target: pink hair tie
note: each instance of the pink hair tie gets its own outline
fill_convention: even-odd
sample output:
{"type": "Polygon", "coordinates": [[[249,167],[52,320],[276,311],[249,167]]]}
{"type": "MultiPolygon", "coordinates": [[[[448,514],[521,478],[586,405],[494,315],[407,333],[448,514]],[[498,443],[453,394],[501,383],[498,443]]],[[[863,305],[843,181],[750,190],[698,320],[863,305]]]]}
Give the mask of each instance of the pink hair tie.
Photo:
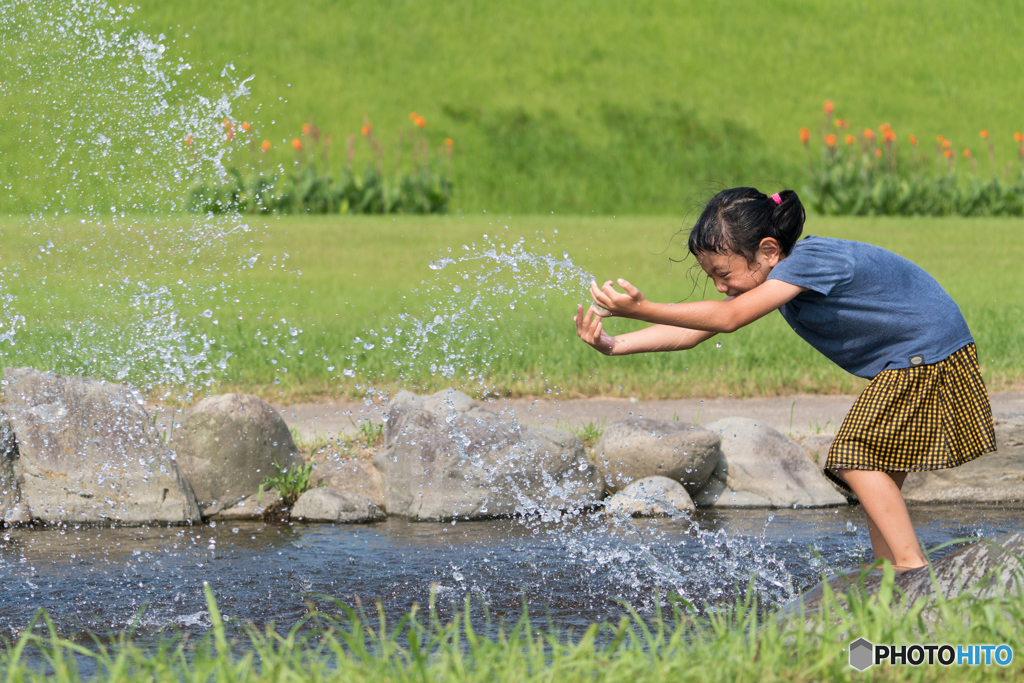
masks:
{"type": "Polygon", "coordinates": [[[771,195],[771,199],[778,205],[781,205],[782,201],[781,197],[779,193],[774,193],[776,194],[771,195]]]}

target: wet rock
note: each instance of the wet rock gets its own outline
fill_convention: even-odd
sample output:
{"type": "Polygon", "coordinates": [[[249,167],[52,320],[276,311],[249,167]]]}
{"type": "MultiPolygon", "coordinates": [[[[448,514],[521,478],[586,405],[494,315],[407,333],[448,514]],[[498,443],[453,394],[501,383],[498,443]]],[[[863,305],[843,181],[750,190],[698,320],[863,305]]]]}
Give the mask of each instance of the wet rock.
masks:
{"type": "Polygon", "coordinates": [[[330,454],[322,456],[318,454],[314,463],[314,468],[311,480],[314,486],[326,486],[339,491],[361,495],[382,510],[386,510],[386,503],[384,491],[384,481],[382,475],[372,462],[363,459],[330,454]]]}
{"type": "Polygon", "coordinates": [[[319,487],[307,491],[300,496],[290,511],[290,517],[297,520],[352,523],[361,523],[383,521],[386,517],[383,511],[366,497],[359,494],[327,487],[319,487]]]}
{"type": "MultiPolygon", "coordinates": [[[[967,593],[983,598],[1005,595],[1015,595],[1024,570],[1024,532],[1013,532],[971,544],[933,563],[934,581],[928,567],[905,571],[895,576],[894,602],[909,606],[918,600],[934,597],[937,589],[948,600],[967,593]]],[[[881,582],[883,572],[875,570],[863,576],[860,570],[842,573],[815,587],[783,609],[783,613],[799,609],[801,605],[805,611],[814,611],[822,602],[825,582],[840,597],[852,588],[871,594],[876,593],[881,582]],[[863,580],[863,588],[857,586],[863,580]]]]}
{"type": "Polygon", "coordinates": [[[205,507],[228,501],[237,501],[255,493],[266,477],[276,475],[275,462],[285,469],[303,463],[285,421],[269,404],[254,396],[239,394],[226,394],[203,399],[190,411],[181,426],[174,433],[171,445],[176,449],[178,462],[188,477],[200,503],[205,507]]]}
{"type": "Polygon", "coordinates": [[[0,529],[3,525],[30,521],[27,510],[21,499],[22,479],[16,471],[18,452],[17,442],[9,416],[5,411],[0,410],[0,529]]]}
{"type": "Polygon", "coordinates": [[[599,470],[607,491],[612,494],[638,479],[654,476],[663,476],[679,482],[691,493],[696,493],[709,479],[720,458],[718,435],[691,423],[633,417],[608,424],[594,450],[599,470]]]}
{"type": "Polygon", "coordinates": [[[697,506],[740,507],[811,507],[848,504],[846,500],[825,477],[806,451],[798,444],[770,427],[749,418],[727,418],[707,425],[707,429],[719,435],[721,439],[721,457],[709,481],[693,498],[697,506]]]}
{"type": "Polygon", "coordinates": [[[385,425],[385,449],[375,454],[374,464],[383,476],[387,514],[409,517],[417,520],[476,519],[516,514],[549,513],[558,510],[579,509],[595,504],[604,494],[596,468],[588,459],[579,438],[565,430],[524,427],[510,418],[481,408],[467,395],[447,389],[426,398],[401,391],[389,404],[385,425]]]}
{"type": "Polygon", "coordinates": [[[214,520],[252,520],[261,519],[265,511],[277,503],[279,499],[278,492],[274,489],[264,490],[261,497],[258,492],[237,500],[220,501],[207,507],[202,510],[203,517],[214,520]]]}
{"type": "Polygon", "coordinates": [[[671,516],[692,513],[696,508],[685,488],[678,481],[662,476],[651,476],[635,481],[605,501],[605,509],[612,514],[623,514],[634,517],[671,516]]]}
{"type": "Polygon", "coordinates": [[[62,376],[29,368],[4,369],[3,394],[18,443],[18,455],[12,464],[25,516],[48,522],[116,522],[130,524],[199,522],[200,514],[194,493],[175,461],[173,452],[162,440],[144,408],[141,396],[126,387],[86,378],[62,376]]]}

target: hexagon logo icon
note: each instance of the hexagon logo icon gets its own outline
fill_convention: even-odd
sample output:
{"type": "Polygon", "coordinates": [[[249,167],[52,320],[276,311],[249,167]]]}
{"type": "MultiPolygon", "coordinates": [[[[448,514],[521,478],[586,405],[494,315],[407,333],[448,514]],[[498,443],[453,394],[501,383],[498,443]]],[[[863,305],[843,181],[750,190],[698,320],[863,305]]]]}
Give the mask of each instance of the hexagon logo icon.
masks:
{"type": "Polygon", "coordinates": [[[859,638],[850,644],[849,649],[849,665],[859,671],[863,671],[873,665],[874,645],[863,638],[859,638]]]}

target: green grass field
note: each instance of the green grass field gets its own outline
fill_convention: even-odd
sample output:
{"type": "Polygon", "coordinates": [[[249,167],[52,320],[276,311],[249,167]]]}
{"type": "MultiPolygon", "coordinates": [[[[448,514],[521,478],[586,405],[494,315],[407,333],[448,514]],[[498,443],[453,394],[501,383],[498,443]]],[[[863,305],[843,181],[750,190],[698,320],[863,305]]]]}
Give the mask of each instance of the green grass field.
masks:
{"type": "MultiPolygon", "coordinates": [[[[124,273],[149,279],[151,290],[166,282],[175,293],[187,286],[192,298],[178,295],[176,307],[195,335],[205,331],[214,341],[212,356],[232,350],[226,374],[214,371],[214,389],[234,387],[278,400],[296,400],[324,394],[360,395],[364,387],[405,387],[423,392],[454,384],[476,394],[491,392],[502,395],[600,395],[645,397],[785,395],[795,393],[852,393],[864,385],[809,348],[775,313],[731,335],[720,335],[692,351],[613,358],[603,357],[576,339],[571,317],[582,294],[530,289],[528,295],[497,291],[516,283],[505,274],[480,289],[461,275],[474,275],[478,262],[452,265],[436,273],[427,266],[434,258],[464,254],[461,244],[483,246],[485,234],[509,246],[521,235],[532,250],[569,257],[600,280],[626,276],[653,300],[670,301],[705,296],[705,283],[686,262],[683,242],[671,239],[681,222],[669,217],[584,217],[527,216],[499,221],[479,217],[375,218],[306,217],[254,222],[253,244],[222,239],[219,255],[211,252],[191,266],[166,236],[180,233],[181,218],[135,225],[133,236],[149,225],[149,232],[133,240],[124,232],[89,242],[73,220],[52,238],[58,249],[65,244],[102,244],[105,251],[93,262],[68,250],[60,257],[39,254],[45,236],[30,221],[9,219],[2,225],[7,292],[19,298],[9,310],[27,316],[13,346],[3,345],[4,364],[61,368],[115,379],[121,364],[147,341],[134,308],[117,309],[124,297],[105,295],[124,273]],[[466,307],[478,293],[488,307],[467,313],[457,325],[445,323],[422,349],[414,352],[408,332],[416,318],[427,322],[466,307]],[[253,268],[236,268],[234,252],[243,248],[262,254],[253,268]],[[429,366],[455,354],[453,377],[429,366]],[[341,375],[354,362],[356,377],[341,375]],[[209,306],[213,319],[198,315],[209,306]],[[447,353],[438,347],[448,338],[447,353]]],[[[984,375],[991,390],[1024,386],[1024,345],[1018,332],[1022,316],[1024,221],[993,219],[812,219],[806,232],[876,243],[906,256],[931,272],[961,306],[977,342],[984,375]]],[[[127,379],[145,385],[145,368],[135,368],[127,379]]],[[[612,333],[628,329],[629,321],[608,321],[612,333]]],[[[524,265],[520,277],[532,275],[524,265]]]]}
{"type": "MultiPolygon", "coordinates": [[[[174,78],[196,77],[213,96],[222,66],[231,61],[239,78],[253,73],[251,100],[236,107],[237,115],[257,123],[250,135],[274,144],[268,160],[289,165],[295,158],[289,143],[309,118],[334,139],[333,164],[341,163],[345,141],[369,117],[381,141],[392,145],[385,162],[389,165],[400,130],[410,131],[409,111],[423,114],[432,146],[455,139],[456,210],[526,213],[671,214],[683,211],[703,189],[713,184],[802,185],[805,160],[796,133],[804,124],[815,130],[825,98],[836,102],[836,113],[859,128],[890,122],[904,144],[910,132],[929,144],[940,133],[984,156],[979,130],[990,130],[1001,162],[1015,158],[1014,132],[1024,127],[1013,93],[1024,51],[1024,8],[1012,0],[833,3],[817,0],[801,2],[581,2],[544,3],[344,2],[317,0],[284,3],[256,0],[241,5],[223,0],[140,1],[130,23],[167,39],[170,69],[182,55],[197,68],[174,78]]],[[[14,124],[51,108],[50,100],[29,105],[15,85],[23,71],[5,72],[0,147],[24,164],[35,163],[31,150],[60,133],[42,126],[24,140],[15,140],[14,124]]],[[[0,209],[24,210],[52,196],[59,187],[46,185],[53,168],[27,166],[22,176],[4,179],[14,190],[0,195],[0,209]]],[[[76,104],[100,81],[63,60],[55,93],[75,93],[76,104]]],[[[250,162],[244,139],[232,163],[250,162]]],[[[359,140],[357,167],[369,159],[359,140]]],[[[126,84],[99,85],[105,95],[126,84]]]]}

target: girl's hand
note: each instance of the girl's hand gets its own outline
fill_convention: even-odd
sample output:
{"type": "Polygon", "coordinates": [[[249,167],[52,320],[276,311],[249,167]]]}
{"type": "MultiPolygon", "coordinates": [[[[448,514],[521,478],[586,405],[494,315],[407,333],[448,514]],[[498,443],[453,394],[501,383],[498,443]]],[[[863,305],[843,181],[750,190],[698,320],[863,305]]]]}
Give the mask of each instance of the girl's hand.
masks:
{"type": "Polygon", "coordinates": [[[625,293],[618,292],[614,287],[612,282],[608,281],[599,289],[596,282],[592,282],[590,289],[593,300],[604,311],[598,311],[598,315],[602,317],[616,316],[630,318],[636,317],[646,300],[640,291],[627,281],[621,278],[616,281],[625,291],[625,293]]]}
{"type": "Polygon", "coordinates": [[[578,305],[577,313],[574,319],[578,336],[585,342],[600,352],[606,355],[611,355],[615,344],[615,339],[603,331],[602,326],[601,313],[591,306],[585,313],[582,305],[578,305]]]}

